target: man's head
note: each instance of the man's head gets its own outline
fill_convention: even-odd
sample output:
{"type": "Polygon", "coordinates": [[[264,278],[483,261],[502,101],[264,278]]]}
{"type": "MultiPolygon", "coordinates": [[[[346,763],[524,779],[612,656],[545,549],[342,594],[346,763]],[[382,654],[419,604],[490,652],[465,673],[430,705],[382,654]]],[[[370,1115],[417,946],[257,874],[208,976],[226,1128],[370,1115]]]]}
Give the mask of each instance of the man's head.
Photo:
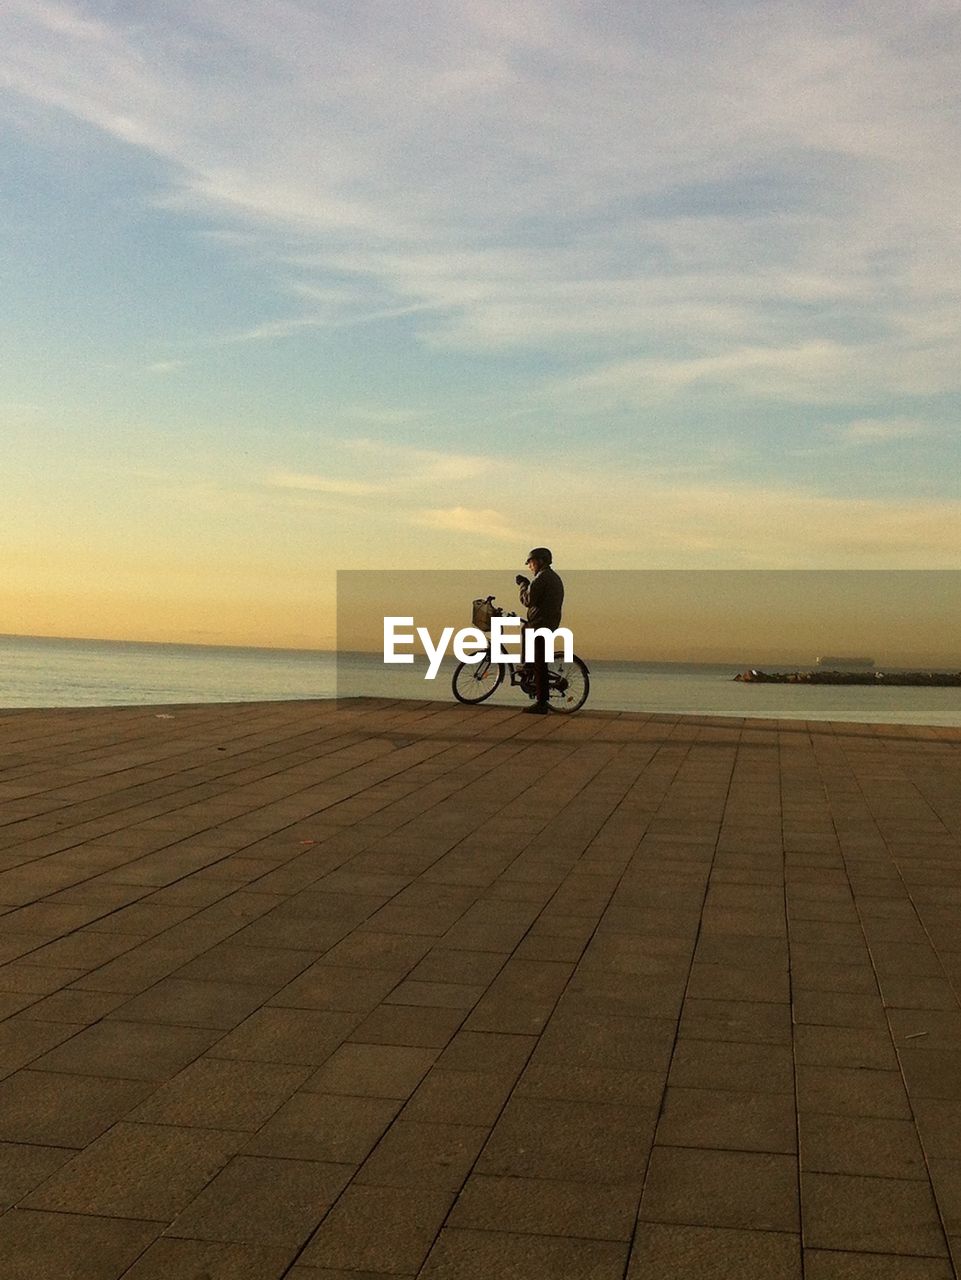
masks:
{"type": "Polygon", "coordinates": [[[552,563],[552,553],[548,548],[542,547],[538,547],[531,550],[528,555],[526,563],[529,568],[536,574],[552,563]]]}

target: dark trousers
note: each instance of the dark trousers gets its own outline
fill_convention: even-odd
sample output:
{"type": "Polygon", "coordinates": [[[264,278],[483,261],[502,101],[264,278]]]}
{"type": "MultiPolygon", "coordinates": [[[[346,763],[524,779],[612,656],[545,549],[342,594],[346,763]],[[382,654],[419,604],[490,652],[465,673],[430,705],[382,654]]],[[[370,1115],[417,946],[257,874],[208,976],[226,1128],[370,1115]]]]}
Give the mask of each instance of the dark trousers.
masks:
{"type": "Polygon", "coordinates": [[[547,705],[549,701],[549,691],[547,653],[547,642],[545,638],[535,636],[533,640],[533,667],[536,696],[537,703],[547,705]]]}

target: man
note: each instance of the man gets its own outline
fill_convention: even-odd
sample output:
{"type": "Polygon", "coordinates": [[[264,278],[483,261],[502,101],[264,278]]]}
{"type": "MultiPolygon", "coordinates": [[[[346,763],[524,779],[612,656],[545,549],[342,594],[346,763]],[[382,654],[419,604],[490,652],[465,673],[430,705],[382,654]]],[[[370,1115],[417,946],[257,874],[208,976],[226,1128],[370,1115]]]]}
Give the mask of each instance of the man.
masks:
{"type": "MultiPolygon", "coordinates": [[[[517,582],[520,587],[520,603],[527,608],[528,626],[556,630],[561,622],[564,589],[562,580],[552,567],[552,553],[547,547],[531,549],[526,562],[533,575],[532,581],[518,574],[517,582]]],[[[525,711],[532,714],[547,714],[549,710],[548,666],[546,652],[546,640],[541,637],[534,640],[533,664],[536,699],[525,711]]]]}

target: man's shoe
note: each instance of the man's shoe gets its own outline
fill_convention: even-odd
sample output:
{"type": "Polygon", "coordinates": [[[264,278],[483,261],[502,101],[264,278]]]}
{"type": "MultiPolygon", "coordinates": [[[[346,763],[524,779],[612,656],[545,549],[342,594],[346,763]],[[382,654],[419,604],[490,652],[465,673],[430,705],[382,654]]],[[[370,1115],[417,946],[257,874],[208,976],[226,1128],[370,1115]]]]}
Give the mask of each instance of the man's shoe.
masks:
{"type": "Polygon", "coordinates": [[[549,714],[550,709],[548,705],[540,703],[533,703],[533,704],[523,709],[524,713],[531,714],[545,715],[549,714]]]}

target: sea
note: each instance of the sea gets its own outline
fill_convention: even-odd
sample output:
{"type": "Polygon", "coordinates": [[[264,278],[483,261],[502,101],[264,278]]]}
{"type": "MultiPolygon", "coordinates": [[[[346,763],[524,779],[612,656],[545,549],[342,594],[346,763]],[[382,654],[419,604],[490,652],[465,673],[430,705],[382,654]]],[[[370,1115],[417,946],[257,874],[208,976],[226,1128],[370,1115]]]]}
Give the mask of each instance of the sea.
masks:
{"type": "MultiPolygon", "coordinates": [[[[433,682],[424,679],[425,666],[385,666],[380,655],[321,651],[207,646],[0,635],[0,710],[19,708],[167,705],[368,696],[420,699],[452,700],[450,681],[454,664],[446,664],[433,682]]],[[[936,688],[746,684],[733,681],[738,665],[599,661],[590,663],[591,692],[586,708],[670,714],[961,726],[961,688],[936,688]]],[[[521,706],[526,701],[518,689],[500,689],[490,702],[521,706]]]]}

